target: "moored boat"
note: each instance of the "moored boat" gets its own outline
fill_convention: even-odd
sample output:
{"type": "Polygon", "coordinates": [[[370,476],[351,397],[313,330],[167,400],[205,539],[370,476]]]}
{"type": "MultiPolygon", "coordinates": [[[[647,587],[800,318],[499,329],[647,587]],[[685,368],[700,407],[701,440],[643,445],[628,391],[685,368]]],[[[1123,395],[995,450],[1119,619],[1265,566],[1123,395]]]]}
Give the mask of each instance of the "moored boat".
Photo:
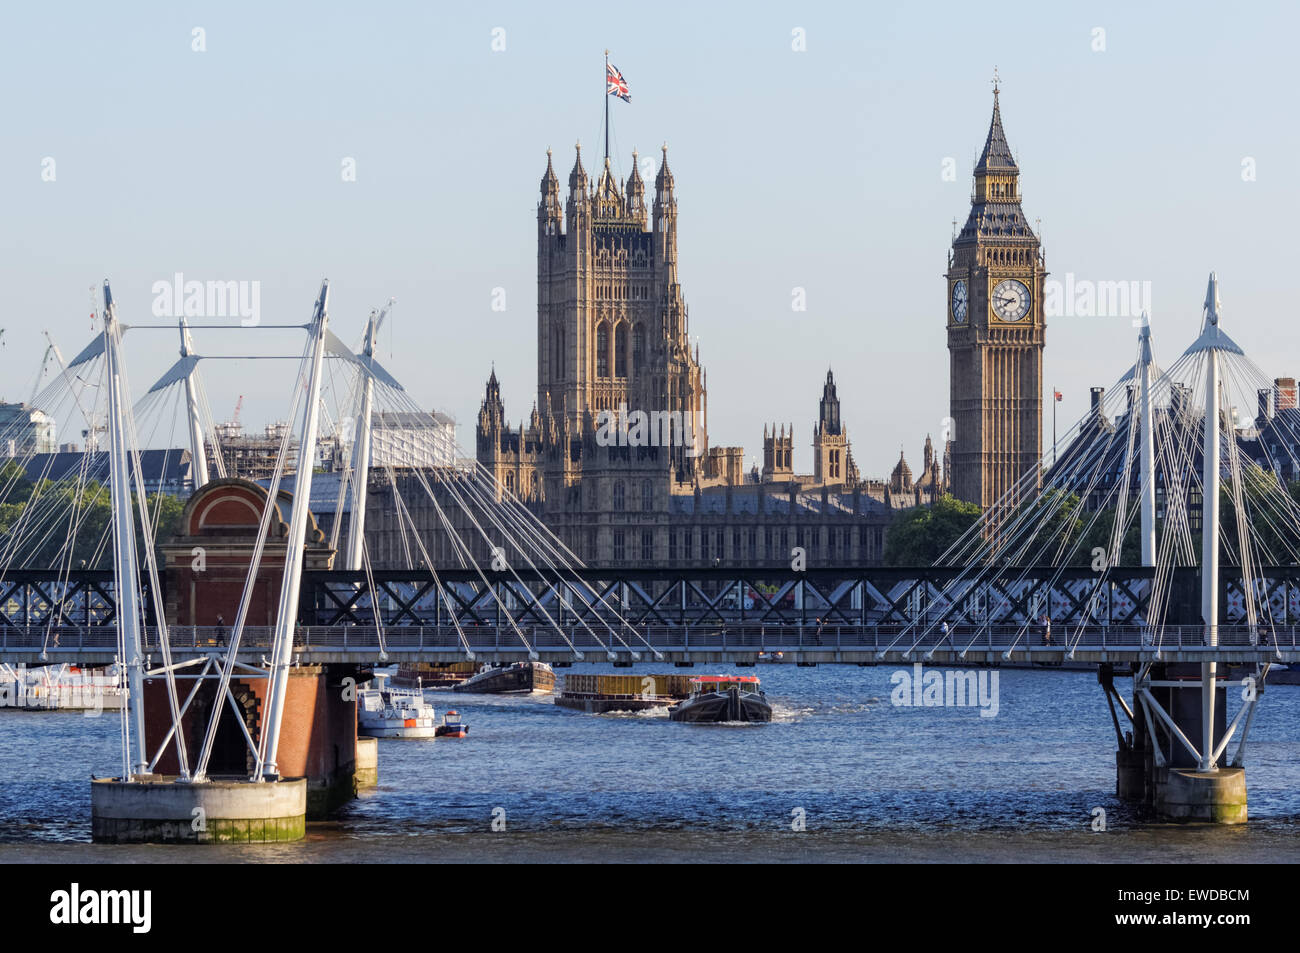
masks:
{"type": "Polygon", "coordinates": [[[757,676],[730,676],[720,675],[691,678],[692,693],[681,703],[669,709],[669,718],[674,721],[704,723],[739,722],[771,722],[772,709],[759,685],[757,676]]]}
{"type": "Polygon", "coordinates": [[[460,684],[453,686],[453,691],[491,694],[514,693],[553,692],[555,685],[555,675],[553,669],[545,663],[534,661],[524,661],[501,666],[484,665],[480,671],[460,684]]]}
{"type": "Polygon", "coordinates": [[[444,713],[442,724],[438,726],[435,733],[435,737],[445,737],[462,738],[468,735],[468,725],[461,721],[458,712],[454,710],[450,710],[444,713]]]}
{"type": "Polygon", "coordinates": [[[374,685],[358,690],[358,729],[360,734],[372,737],[399,738],[424,738],[436,736],[437,723],[435,709],[425,701],[421,689],[410,690],[387,687],[385,675],[376,675],[374,685]]]}

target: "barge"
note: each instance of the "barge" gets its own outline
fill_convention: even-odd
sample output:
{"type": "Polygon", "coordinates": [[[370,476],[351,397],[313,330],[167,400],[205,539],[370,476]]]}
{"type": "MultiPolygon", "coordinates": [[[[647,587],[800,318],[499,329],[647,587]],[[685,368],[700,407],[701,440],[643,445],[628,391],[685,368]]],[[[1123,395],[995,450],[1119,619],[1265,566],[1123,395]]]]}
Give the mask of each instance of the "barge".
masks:
{"type": "Polygon", "coordinates": [[[640,711],[670,706],[685,699],[691,693],[690,676],[671,674],[630,675],[571,675],[564,675],[563,689],[555,700],[555,705],[595,714],[617,711],[640,711]]]}
{"type": "Polygon", "coordinates": [[[462,682],[452,686],[453,691],[492,694],[550,693],[554,691],[556,679],[553,669],[546,663],[535,661],[524,661],[501,666],[484,665],[479,672],[462,682]]]}
{"type": "Polygon", "coordinates": [[[452,688],[473,676],[480,666],[472,661],[458,661],[446,663],[429,662],[409,663],[400,663],[392,682],[396,686],[410,688],[418,687],[431,688],[452,688]]]}

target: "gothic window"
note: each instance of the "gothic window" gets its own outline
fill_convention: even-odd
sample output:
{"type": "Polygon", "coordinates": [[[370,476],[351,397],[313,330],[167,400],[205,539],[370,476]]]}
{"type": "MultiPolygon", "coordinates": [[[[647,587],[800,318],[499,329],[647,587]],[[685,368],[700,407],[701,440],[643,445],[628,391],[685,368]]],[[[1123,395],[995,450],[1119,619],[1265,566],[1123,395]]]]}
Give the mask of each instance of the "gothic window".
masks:
{"type": "Polygon", "coordinates": [[[643,325],[637,324],[634,328],[632,334],[632,368],[634,373],[639,373],[643,365],[645,346],[645,331],[643,325]]]}
{"type": "Polygon", "coordinates": [[[623,531],[615,531],[613,534],[613,558],[615,562],[622,562],[625,558],[625,535],[623,531]]]}
{"type": "Polygon", "coordinates": [[[651,532],[643,530],[641,538],[641,560],[647,564],[653,562],[653,537],[651,532]]]}
{"type": "Polygon", "coordinates": [[[609,351],[610,339],[608,325],[602,323],[597,327],[596,340],[596,373],[598,377],[609,377],[609,351]]]}
{"type": "Polygon", "coordinates": [[[670,531],[668,537],[668,558],[670,562],[675,561],[677,557],[677,533],[674,531],[670,531]]]}
{"type": "Polygon", "coordinates": [[[715,536],[715,559],[720,559],[724,557],[724,530],[717,530],[715,536]]]}
{"type": "Polygon", "coordinates": [[[622,323],[617,326],[615,333],[615,377],[627,377],[628,343],[628,332],[626,323],[622,323]]]}
{"type": "Polygon", "coordinates": [[[646,512],[653,510],[653,486],[651,480],[644,480],[642,484],[642,494],[641,509],[646,512]]]}
{"type": "Polygon", "coordinates": [[[619,480],[613,484],[613,508],[615,512],[620,512],[624,511],[625,505],[625,489],[623,481],[619,480]]]}

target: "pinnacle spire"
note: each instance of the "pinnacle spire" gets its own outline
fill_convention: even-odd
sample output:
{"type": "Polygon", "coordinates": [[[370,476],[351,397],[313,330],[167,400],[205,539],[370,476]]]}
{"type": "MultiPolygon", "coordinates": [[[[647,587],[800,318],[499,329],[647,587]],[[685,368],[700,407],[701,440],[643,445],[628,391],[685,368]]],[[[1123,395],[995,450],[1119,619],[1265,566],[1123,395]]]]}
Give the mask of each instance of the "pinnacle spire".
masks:
{"type": "Polygon", "coordinates": [[[1000,114],[999,91],[998,81],[995,73],[993,110],[989,131],[983,151],[975,169],[976,173],[991,171],[1018,171],[1018,167],[1012,154],[1005,135],[1000,114]]]}
{"type": "Polygon", "coordinates": [[[547,157],[547,166],[541,181],[541,191],[543,195],[558,193],[558,179],[554,171],[552,160],[552,150],[548,147],[546,151],[547,157]]]}
{"type": "Polygon", "coordinates": [[[661,191],[665,189],[671,191],[673,187],[673,178],[668,163],[667,154],[668,148],[666,142],[662,146],[662,157],[660,166],[656,178],[656,188],[661,191]]]}
{"type": "Polygon", "coordinates": [[[569,178],[569,185],[570,191],[585,194],[589,179],[581,161],[581,145],[579,141],[575,146],[575,162],[569,178]]]}

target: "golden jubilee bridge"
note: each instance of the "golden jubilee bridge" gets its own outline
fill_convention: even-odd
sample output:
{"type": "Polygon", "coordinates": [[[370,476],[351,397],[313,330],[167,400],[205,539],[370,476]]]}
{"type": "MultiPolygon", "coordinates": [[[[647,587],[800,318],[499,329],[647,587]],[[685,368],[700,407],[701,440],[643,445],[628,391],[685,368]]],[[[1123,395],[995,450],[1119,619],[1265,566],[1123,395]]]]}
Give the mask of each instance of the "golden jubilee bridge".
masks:
{"type": "Polygon", "coordinates": [[[1112,403],[1094,409],[929,568],[824,567],[792,559],[791,568],[588,567],[487,470],[460,454],[452,465],[418,468],[392,503],[406,569],[377,568],[371,561],[364,527],[375,430],[403,414],[424,413],[373,354],[387,308],[371,313],[355,350],[329,330],[329,285],[323,282],[307,323],[224,330],[300,329],[305,337],[274,469],[262,485],[227,478],[199,367],[230,356],[196,349],[187,326],[125,325],[105,281],[100,333],[31,403],[50,417],[78,422],[105,447],[59,480],[25,479],[34,452],[14,434],[0,434],[20,450],[0,476],[0,665],[113,664],[123,693],[121,774],[92,784],[93,835],[102,840],[205,840],[188,825],[194,810],[221,816],[235,836],[300,837],[310,791],[335,791],[358,755],[354,687],[377,665],[400,662],[729,663],[1068,667],[1095,665],[1115,726],[1118,792],[1150,803],[1165,817],[1245,821],[1245,742],[1272,668],[1296,662],[1300,599],[1300,508],[1280,476],[1297,470],[1300,418],[1276,414],[1272,437],[1247,439],[1241,413],[1270,382],[1222,329],[1217,281],[1211,275],[1197,339],[1166,369],[1155,364],[1149,325],[1140,327],[1133,365],[1110,391],[1112,403]],[[179,536],[160,536],[167,494],[148,492],[140,448],[170,440],[168,420],[191,450],[194,491],[180,516],[179,536]],[[122,336],[130,329],[169,329],[180,334],[180,359],[135,403],[126,377],[122,336]],[[310,512],[313,469],[323,433],[339,448],[343,474],[327,539],[310,512]],[[411,508],[432,507],[455,558],[435,562],[411,508]],[[214,539],[162,559],[168,545],[214,539]]]}

